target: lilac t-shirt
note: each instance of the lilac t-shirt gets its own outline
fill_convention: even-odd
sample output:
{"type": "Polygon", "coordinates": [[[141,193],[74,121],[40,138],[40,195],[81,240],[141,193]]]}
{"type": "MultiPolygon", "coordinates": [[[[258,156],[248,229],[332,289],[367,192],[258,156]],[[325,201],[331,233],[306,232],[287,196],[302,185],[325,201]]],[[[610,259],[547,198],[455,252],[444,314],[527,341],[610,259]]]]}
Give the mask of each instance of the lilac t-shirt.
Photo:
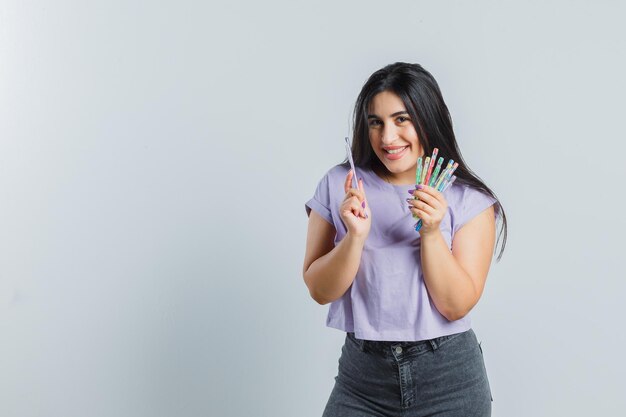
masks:
{"type": "MultiPolygon", "coordinates": [[[[365,191],[373,219],[372,225],[363,250],[358,271],[353,282],[344,295],[330,304],[326,326],[354,333],[357,338],[369,340],[404,341],[419,341],[465,331],[471,328],[470,314],[456,321],[449,321],[437,310],[425,286],[421,265],[420,248],[420,235],[413,227],[416,222],[408,208],[406,200],[410,196],[407,190],[416,188],[411,185],[393,185],[380,178],[372,170],[356,167],[357,174],[363,178],[365,191]]],[[[348,232],[339,214],[339,208],[345,196],[344,185],[349,168],[337,164],[327,172],[319,182],[313,197],[304,204],[308,216],[312,208],[336,229],[335,246],[348,232]]],[[[439,227],[450,249],[453,236],[463,225],[494,203],[495,199],[475,189],[462,184],[453,183],[444,193],[449,208],[439,227]]]]}

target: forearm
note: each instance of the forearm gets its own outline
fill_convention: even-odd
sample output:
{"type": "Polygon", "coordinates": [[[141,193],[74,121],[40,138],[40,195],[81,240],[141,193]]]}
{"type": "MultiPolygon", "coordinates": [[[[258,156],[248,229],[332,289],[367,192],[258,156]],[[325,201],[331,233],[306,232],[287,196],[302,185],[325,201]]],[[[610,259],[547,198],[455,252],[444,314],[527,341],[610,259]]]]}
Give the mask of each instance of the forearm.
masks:
{"type": "Polygon", "coordinates": [[[364,238],[352,236],[348,233],[332,250],[312,263],[304,274],[304,279],[312,298],[320,304],[326,304],[340,298],[352,284],[358,270],[365,240],[364,238]]]}
{"type": "Polygon", "coordinates": [[[439,312],[451,321],[457,320],[463,317],[470,311],[477,301],[477,290],[471,278],[460,265],[452,254],[440,231],[435,231],[421,236],[421,260],[424,279],[429,293],[439,312]]]}

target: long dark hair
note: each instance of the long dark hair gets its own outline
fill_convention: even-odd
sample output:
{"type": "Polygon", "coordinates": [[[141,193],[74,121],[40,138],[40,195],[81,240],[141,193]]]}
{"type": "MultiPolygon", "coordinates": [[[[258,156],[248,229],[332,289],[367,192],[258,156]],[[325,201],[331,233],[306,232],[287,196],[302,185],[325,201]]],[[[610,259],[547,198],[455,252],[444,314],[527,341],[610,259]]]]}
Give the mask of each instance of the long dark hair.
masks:
{"type": "Polygon", "coordinates": [[[355,165],[365,167],[388,174],[390,173],[374,152],[369,141],[368,110],[372,100],[379,92],[388,91],[394,93],[402,100],[418,134],[419,140],[426,156],[431,155],[434,148],[439,148],[439,154],[453,160],[459,164],[455,172],[457,184],[465,184],[491,196],[498,201],[493,205],[502,220],[497,242],[503,241],[497,261],[501,259],[507,239],[507,219],[503,208],[496,196],[478,176],[472,172],[463,159],[455,138],[451,117],[438,85],[433,76],[420,65],[399,62],[389,65],[373,73],[364,85],[356,101],[353,117],[353,129],[352,152],[355,165]]]}

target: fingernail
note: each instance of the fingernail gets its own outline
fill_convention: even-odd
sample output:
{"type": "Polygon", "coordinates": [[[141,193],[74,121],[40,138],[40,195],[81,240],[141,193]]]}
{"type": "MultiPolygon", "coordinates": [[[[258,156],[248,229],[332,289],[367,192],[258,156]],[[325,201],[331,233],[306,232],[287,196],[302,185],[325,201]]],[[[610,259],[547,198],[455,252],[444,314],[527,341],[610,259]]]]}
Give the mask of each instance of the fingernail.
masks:
{"type": "Polygon", "coordinates": [[[417,185],[417,189],[420,190],[424,188],[424,186],[420,184],[421,185],[417,185]]]}
{"type": "Polygon", "coordinates": [[[408,190],[408,193],[412,195],[413,194],[415,190],[408,190]]]}
{"type": "Polygon", "coordinates": [[[362,207],[365,208],[366,207],[365,202],[364,200],[362,203],[362,207]]]}
{"type": "Polygon", "coordinates": [[[406,201],[409,202],[414,200],[414,198],[407,198],[406,201]]]}

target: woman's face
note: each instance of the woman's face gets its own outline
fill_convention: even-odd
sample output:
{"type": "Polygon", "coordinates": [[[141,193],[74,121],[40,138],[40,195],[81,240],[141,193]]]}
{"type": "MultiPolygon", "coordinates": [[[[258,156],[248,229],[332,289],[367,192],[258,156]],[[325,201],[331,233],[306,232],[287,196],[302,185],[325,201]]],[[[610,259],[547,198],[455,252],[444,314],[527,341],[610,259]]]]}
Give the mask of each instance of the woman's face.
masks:
{"type": "Polygon", "coordinates": [[[411,184],[415,182],[415,173],[417,165],[417,160],[424,153],[419,141],[418,135],[402,100],[395,93],[384,91],[375,95],[370,104],[368,115],[369,137],[372,148],[380,160],[390,172],[395,182],[411,184]]]}

